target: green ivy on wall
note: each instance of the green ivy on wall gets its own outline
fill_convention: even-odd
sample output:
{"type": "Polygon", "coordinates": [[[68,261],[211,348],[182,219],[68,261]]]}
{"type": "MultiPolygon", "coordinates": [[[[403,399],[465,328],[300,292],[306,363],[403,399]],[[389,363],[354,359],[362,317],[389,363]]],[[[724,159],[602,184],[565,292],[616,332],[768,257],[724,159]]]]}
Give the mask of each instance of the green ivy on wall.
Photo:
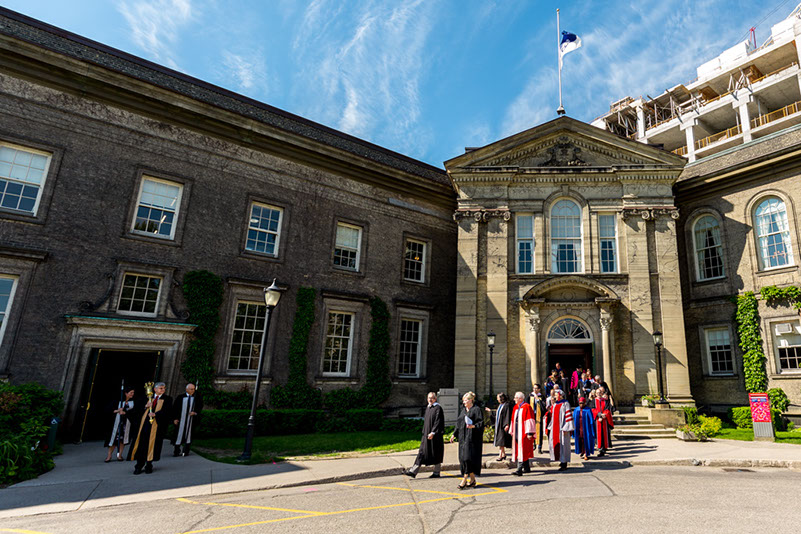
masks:
{"type": "Polygon", "coordinates": [[[223,284],[221,278],[211,272],[203,270],[187,272],[183,281],[183,293],[186,300],[191,322],[197,326],[194,332],[194,337],[186,352],[186,357],[181,366],[181,372],[186,380],[194,382],[204,391],[213,390],[213,380],[215,373],[213,365],[214,351],[214,339],[220,323],[219,309],[222,302],[223,292],[223,284]]]}
{"type": "Polygon", "coordinates": [[[270,395],[271,405],[278,408],[285,408],[305,406],[317,403],[321,400],[319,390],[312,388],[307,382],[307,371],[308,365],[307,350],[309,337],[315,314],[315,289],[306,287],[299,287],[296,297],[296,308],[289,350],[289,376],[286,386],[277,385],[273,387],[270,395]]]}
{"type": "Polygon", "coordinates": [[[388,399],[390,395],[392,384],[390,377],[389,364],[390,335],[389,330],[390,315],[386,304],[378,297],[372,297],[370,301],[372,322],[368,347],[368,355],[366,381],[360,393],[363,402],[370,407],[379,405],[388,399]]]}
{"type": "MultiPolygon", "coordinates": [[[[743,368],[746,391],[751,392],[765,392],[769,383],[765,366],[766,360],[760,328],[760,319],[757,296],[750,291],[736,297],[737,310],[735,316],[737,325],[741,351],[743,352],[743,368]]],[[[760,289],[760,295],[767,305],[774,305],[782,301],[790,302],[794,309],[801,310],[801,288],[794,286],[779,288],[775,286],[766,286],[760,289]]]]}

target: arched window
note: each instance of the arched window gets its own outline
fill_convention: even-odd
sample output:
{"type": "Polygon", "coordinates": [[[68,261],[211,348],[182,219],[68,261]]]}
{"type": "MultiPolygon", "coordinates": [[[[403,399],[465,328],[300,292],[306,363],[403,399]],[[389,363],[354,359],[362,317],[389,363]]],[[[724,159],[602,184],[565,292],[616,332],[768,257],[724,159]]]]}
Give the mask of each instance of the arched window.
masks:
{"type": "Polygon", "coordinates": [[[586,327],[579,320],[571,318],[565,318],[556,322],[549,330],[547,338],[549,342],[555,341],[561,343],[585,343],[591,341],[591,335],[586,327]]]}
{"type": "Polygon", "coordinates": [[[761,265],[763,269],[768,269],[793,264],[793,259],[790,241],[789,228],[785,203],[777,197],[771,197],[762,201],[755,210],[755,225],[760,253],[761,265]]]}
{"type": "Polygon", "coordinates": [[[725,273],[720,232],[720,225],[717,219],[710,215],[705,215],[697,219],[693,227],[696,263],[697,267],[697,280],[702,281],[724,277],[725,273]]]}
{"type": "Polygon", "coordinates": [[[581,209],[575,202],[568,200],[560,200],[554,204],[551,210],[551,241],[552,273],[573,273],[582,271],[581,209]]]}

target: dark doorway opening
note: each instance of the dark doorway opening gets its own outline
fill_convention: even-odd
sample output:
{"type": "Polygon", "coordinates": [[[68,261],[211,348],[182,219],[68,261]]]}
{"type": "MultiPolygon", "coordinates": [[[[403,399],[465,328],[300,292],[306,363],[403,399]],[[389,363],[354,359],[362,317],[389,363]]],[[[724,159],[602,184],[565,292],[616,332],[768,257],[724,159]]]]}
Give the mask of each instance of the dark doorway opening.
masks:
{"type": "Polygon", "coordinates": [[[556,367],[556,363],[560,363],[561,367],[565,372],[565,377],[569,379],[578,366],[584,369],[592,369],[594,374],[597,374],[593,368],[593,343],[563,344],[549,343],[548,350],[548,376],[556,367]]]}
{"type": "Polygon", "coordinates": [[[86,441],[104,439],[108,420],[106,411],[112,403],[119,401],[123,379],[126,386],[132,385],[136,390],[135,399],[145,396],[144,383],[158,380],[162,352],[156,351],[134,351],[99,349],[93,349],[83,388],[80,417],[74,429],[77,441],[86,441]]]}

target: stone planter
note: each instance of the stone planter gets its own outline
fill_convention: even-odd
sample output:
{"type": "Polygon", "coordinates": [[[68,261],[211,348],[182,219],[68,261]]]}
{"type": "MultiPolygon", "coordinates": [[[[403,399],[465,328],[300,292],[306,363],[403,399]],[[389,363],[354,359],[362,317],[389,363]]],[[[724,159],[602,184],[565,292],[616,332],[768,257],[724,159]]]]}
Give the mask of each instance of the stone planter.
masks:
{"type": "Polygon", "coordinates": [[[645,407],[652,408],[655,406],[654,402],[648,399],[644,398],[642,398],[641,401],[642,406],[645,407]]]}
{"type": "Polygon", "coordinates": [[[707,437],[700,437],[693,432],[689,431],[676,430],[676,437],[683,441],[707,441],[707,437]]]}

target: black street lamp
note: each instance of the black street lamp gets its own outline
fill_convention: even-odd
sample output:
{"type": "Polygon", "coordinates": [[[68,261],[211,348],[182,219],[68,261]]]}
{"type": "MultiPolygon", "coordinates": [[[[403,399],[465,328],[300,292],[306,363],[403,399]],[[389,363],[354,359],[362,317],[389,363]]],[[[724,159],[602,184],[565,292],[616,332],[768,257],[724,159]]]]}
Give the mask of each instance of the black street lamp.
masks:
{"type": "Polygon", "coordinates": [[[492,329],[487,336],[487,340],[489,351],[490,359],[489,380],[490,398],[489,403],[491,406],[494,405],[493,375],[493,356],[496,337],[492,329]]]}
{"type": "Polygon", "coordinates": [[[272,311],[277,305],[281,297],[282,290],[276,284],[276,279],[274,279],[270,287],[264,288],[265,316],[264,325],[261,342],[259,350],[259,359],[254,390],[253,400],[246,433],[244,451],[237,460],[241,462],[250,460],[251,456],[252,444],[255,431],[255,413],[258,403],[261,380],[263,371],[265,350],[272,311]]]}
{"type": "Polygon", "coordinates": [[[655,330],[652,335],[657,352],[657,375],[659,399],[655,404],[667,404],[664,393],[662,362],[662,355],[663,335],[659,330],[655,330]]]}

